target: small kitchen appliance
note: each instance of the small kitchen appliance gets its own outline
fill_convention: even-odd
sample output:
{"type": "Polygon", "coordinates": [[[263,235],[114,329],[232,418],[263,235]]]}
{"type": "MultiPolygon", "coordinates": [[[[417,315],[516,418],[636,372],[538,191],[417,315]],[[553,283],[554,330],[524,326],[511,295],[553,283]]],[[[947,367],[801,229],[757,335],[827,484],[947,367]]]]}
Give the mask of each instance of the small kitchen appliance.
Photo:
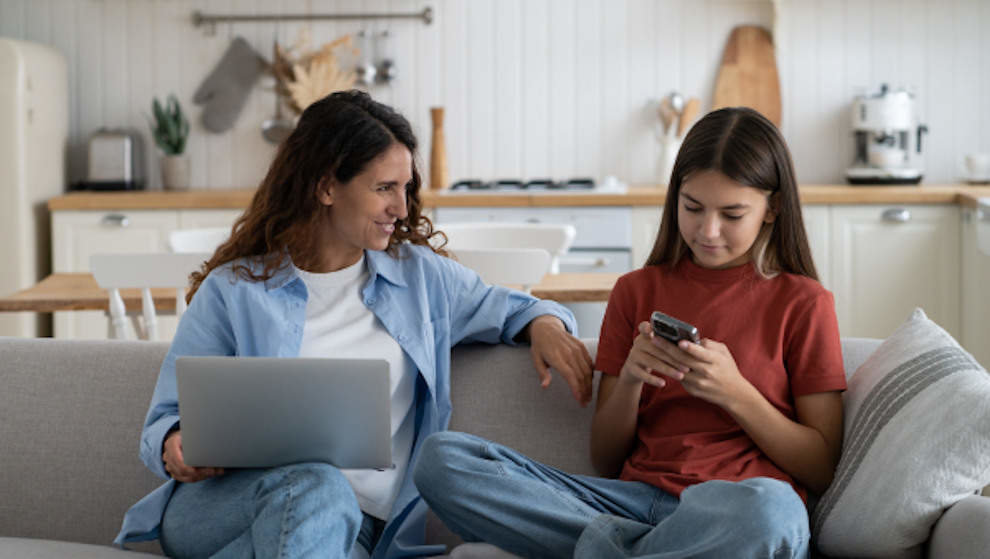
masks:
{"type": "Polygon", "coordinates": [[[883,84],[879,93],[867,96],[859,96],[853,101],[851,119],[855,141],[855,158],[853,164],[846,172],[847,181],[852,184],[918,184],[923,177],[922,160],[922,135],[928,131],[927,126],[918,123],[915,96],[904,90],[889,91],[887,84],[883,84]]]}
{"type": "Polygon", "coordinates": [[[144,188],[143,160],[143,149],[141,135],[133,130],[100,128],[90,138],[88,144],[88,177],[79,187],[88,190],[135,190],[144,188]]]}

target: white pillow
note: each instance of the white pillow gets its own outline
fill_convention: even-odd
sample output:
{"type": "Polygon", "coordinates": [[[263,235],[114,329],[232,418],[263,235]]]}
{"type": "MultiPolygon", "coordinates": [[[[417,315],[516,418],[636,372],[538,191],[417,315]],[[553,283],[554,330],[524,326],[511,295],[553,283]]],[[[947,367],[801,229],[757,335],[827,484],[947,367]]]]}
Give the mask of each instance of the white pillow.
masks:
{"type": "Polygon", "coordinates": [[[817,505],[812,516],[812,531],[820,551],[831,556],[880,557],[922,557],[921,545],[928,539],[931,529],[946,508],[990,483],[990,376],[947,332],[926,317],[922,309],[915,309],[910,319],[885,340],[852,376],[843,397],[845,419],[843,449],[834,480],[817,505]]]}

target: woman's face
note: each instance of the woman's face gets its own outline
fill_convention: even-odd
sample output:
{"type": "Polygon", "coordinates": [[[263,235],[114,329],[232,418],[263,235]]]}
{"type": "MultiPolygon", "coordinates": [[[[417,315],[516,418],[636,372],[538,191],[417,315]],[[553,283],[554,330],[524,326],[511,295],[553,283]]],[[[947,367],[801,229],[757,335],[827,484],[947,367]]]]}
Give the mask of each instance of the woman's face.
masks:
{"type": "Polygon", "coordinates": [[[362,172],[343,184],[330,180],[319,190],[319,201],[329,207],[330,219],[326,230],[322,271],[333,271],[351,265],[359,260],[364,250],[385,250],[398,222],[407,216],[407,187],[412,180],[412,157],[410,151],[400,143],[393,143],[387,150],[370,162],[362,172]]]}
{"type": "Polygon", "coordinates": [[[702,267],[716,269],[740,265],[750,260],[752,247],[763,225],[772,222],[775,217],[768,204],[768,192],[733,181],[719,171],[705,170],[690,174],[682,183],[679,195],[677,213],[680,234],[692,252],[694,262],[702,267]]]}

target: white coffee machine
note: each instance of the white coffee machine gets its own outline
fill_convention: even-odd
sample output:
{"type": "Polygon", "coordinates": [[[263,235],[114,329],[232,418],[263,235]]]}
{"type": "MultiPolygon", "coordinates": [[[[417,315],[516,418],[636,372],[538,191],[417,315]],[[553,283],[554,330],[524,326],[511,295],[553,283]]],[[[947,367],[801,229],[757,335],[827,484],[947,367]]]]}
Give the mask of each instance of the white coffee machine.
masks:
{"type": "Polygon", "coordinates": [[[855,158],[852,166],[846,172],[847,181],[852,184],[918,184],[923,177],[922,160],[922,134],[928,131],[927,126],[919,124],[914,96],[905,90],[890,91],[884,83],[877,94],[857,97],[853,102],[851,119],[855,140],[855,158]]]}

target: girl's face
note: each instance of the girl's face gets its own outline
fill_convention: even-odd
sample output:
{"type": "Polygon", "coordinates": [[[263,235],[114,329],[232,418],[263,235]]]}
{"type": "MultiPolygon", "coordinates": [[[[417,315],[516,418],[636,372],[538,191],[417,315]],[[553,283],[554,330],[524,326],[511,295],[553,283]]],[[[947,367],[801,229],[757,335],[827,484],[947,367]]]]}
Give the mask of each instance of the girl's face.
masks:
{"type": "Polygon", "coordinates": [[[714,269],[731,267],[747,263],[751,258],[751,249],[763,225],[774,221],[775,216],[769,206],[769,192],[743,185],[717,171],[706,170],[689,174],[682,183],[679,195],[677,213],[680,234],[693,254],[693,261],[701,267],[714,269]]]}
{"type": "Polygon", "coordinates": [[[372,250],[385,250],[398,222],[407,216],[407,187],[412,180],[412,155],[404,145],[396,142],[380,155],[369,163],[363,171],[344,184],[329,180],[319,188],[319,201],[330,208],[330,218],[324,234],[325,238],[321,269],[312,271],[335,271],[357,262],[365,249],[372,250]]]}

